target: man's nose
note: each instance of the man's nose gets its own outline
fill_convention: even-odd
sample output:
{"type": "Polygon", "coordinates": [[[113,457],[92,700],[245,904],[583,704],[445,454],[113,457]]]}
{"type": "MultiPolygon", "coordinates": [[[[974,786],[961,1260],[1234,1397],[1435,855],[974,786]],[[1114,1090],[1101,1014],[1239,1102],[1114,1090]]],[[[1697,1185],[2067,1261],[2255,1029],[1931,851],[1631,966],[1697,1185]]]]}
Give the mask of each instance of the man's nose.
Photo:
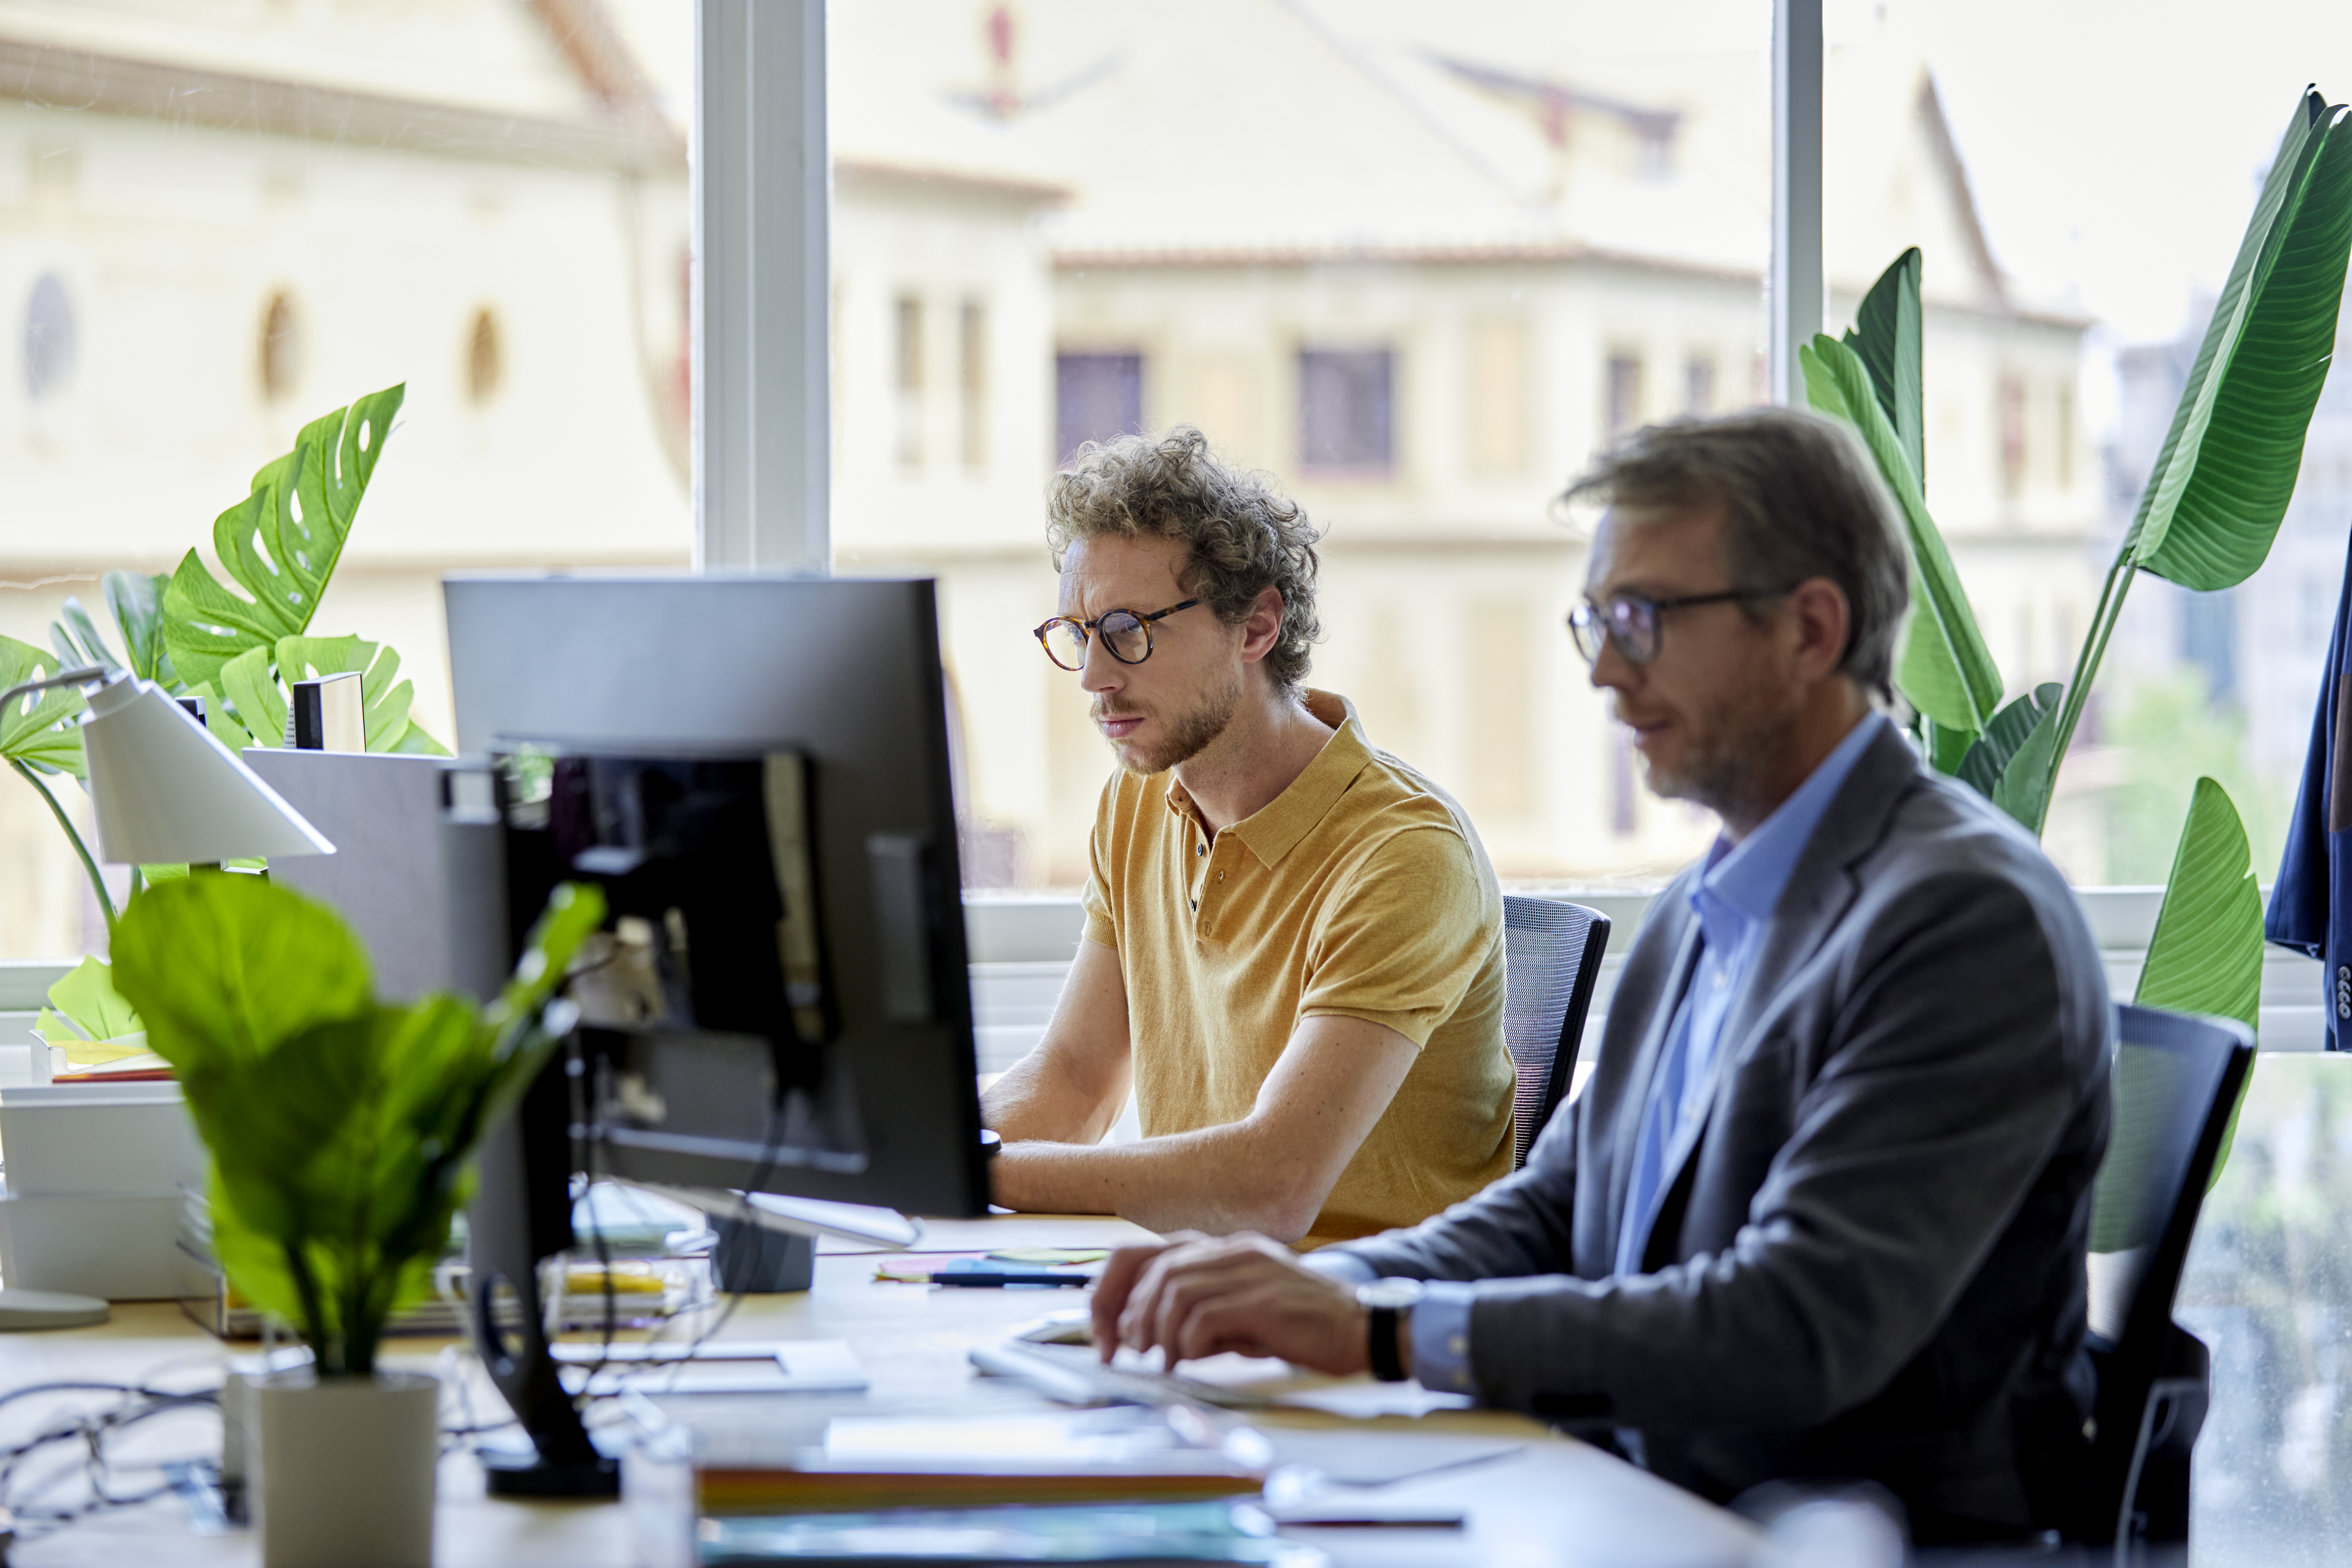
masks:
{"type": "Polygon", "coordinates": [[[1081,674],[1082,689],[1097,695],[1117,689],[1124,684],[1126,668],[1108,652],[1099,633],[1088,635],[1081,674]]]}
{"type": "Polygon", "coordinates": [[[1588,679],[1592,688],[1623,692],[1639,682],[1639,668],[1622,656],[1612,637],[1604,637],[1597,657],[1591,661],[1588,679]]]}

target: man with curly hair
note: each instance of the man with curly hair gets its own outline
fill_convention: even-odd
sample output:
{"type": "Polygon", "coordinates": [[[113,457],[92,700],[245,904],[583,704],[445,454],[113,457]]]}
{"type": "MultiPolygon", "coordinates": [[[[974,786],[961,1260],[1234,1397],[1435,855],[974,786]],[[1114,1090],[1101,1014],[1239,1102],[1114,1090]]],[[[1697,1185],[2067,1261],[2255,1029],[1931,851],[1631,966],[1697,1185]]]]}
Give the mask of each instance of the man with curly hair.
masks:
{"type": "Polygon", "coordinates": [[[1346,700],[1305,687],[1315,620],[1316,534],[1297,505],[1213,458],[1201,432],[1181,426],[1155,440],[1133,436],[1087,448],[1049,489],[1049,545],[1060,579],[1060,613],[1034,634],[1091,698],[1092,718],[1121,764],[1104,790],[1092,838],[1086,932],[1045,1037],[985,1096],[984,1119],[1005,1140],[994,1176],[997,1202],[1031,1211],[1117,1213],[1159,1231],[1254,1232],[1311,1247],[1415,1222],[1468,1196],[1511,1169],[1513,1069],[1503,1043],[1504,952],[1500,889],[1468,817],[1436,784],[1372,745],[1346,700]],[[1101,1145],[1133,1086],[1144,1138],[1101,1145]]]}

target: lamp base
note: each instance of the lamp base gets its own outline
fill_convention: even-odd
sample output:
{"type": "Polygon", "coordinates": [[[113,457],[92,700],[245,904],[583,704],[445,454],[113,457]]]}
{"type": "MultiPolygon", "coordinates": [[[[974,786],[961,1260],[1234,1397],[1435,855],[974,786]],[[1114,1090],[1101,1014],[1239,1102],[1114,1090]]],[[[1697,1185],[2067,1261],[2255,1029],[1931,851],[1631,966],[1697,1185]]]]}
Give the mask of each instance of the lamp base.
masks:
{"type": "Polygon", "coordinates": [[[104,1323],[110,1320],[110,1305],[102,1299],[72,1293],[23,1289],[0,1289],[0,1332],[67,1329],[104,1323]]]}

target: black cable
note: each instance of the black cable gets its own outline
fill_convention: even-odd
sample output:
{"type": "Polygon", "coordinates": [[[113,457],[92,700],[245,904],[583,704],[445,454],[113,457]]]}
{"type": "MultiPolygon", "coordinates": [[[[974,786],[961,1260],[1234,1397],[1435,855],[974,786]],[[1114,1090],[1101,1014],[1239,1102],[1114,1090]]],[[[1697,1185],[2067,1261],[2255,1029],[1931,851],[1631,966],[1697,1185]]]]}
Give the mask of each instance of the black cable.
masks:
{"type": "MultiPolygon", "coordinates": [[[[0,1450],[0,1499],[19,1521],[59,1529],[90,1514],[144,1504],[170,1495],[177,1489],[170,1482],[140,1492],[118,1493],[109,1489],[112,1468],[105,1447],[112,1435],[163,1414],[218,1406],[218,1390],[165,1391],[142,1385],[76,1381],[29,1385],[0,1395],[0,1404],[40,1394],[94,1392],[125,1394],[142,1402],[92,1415],[79,1411],[14,1447],[0,1450]],[[12,1497],[12,1485],[23,1466],[42,1449],[77,1438],[88,1453],[79,1470],[92,1493],[89,1500],[68,1507],[43,1509],[12,1497]]],[[[43,1479],[34,1496],[75,1473],[70,1466],[43,1479]]],[[[189,1462],[172,1459],[135,1468],[170,1468],[189,1462]]]]}
{"type": "MultiPolygon", "coordinates": [[[[742,1191],[744,1209],[752,1210],[750,1194],[764,1188],[781,1163],[783,1140],[784,1106],[780,1102],[771,1107],[770,1131],[751,1183],[742,1191]]],[[[751,1289],[749,1283],[738,1286],[717,1318],[701,1331],[690,1344],[685,1359],[691,1361],[700,1350],[725,1328],[751,1289]]],[[[758,1250],[745,1277],[748,1280],[759,1279],[766,1264],[772,1227],[752,1219],[739,1219],[734,1224],[754,1227],[758,1250]]],[[[717,1247],[715,1243],[711,1261],[715,1286],[718,1268],[717,1247]]]]}

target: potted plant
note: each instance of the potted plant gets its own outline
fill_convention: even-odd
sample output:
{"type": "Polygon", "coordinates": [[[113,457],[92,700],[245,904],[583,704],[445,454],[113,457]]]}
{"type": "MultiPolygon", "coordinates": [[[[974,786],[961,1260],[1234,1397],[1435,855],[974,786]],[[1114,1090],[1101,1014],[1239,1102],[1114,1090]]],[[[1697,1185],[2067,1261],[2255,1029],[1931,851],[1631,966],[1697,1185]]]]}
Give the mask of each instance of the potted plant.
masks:
{"type": "MultiPolygon", "coordinates": [[[[1906,250],[1870,289],[1843,341],[1820,334],[1800,352],[1811,406],[1854,426],[1897,500],[1913,547],[1916,606],[1896,668],[1896,688],[1916,714],[1921,752],[1931,765],[1976,787],[2036,836],[2042,831],[2056,780],[2130,587],[2143,572],[2201,592],[2236,586],[2265,561],[2296,484],[2306,431],[2328,371],[2352,249],[2352,114],[2309,89],[2299,97],[2136,512],[2121,541],[2068,683],[2046,683],[2002,705],[2003,683],[1926,500],[1920,251],[1906,250]]],[[[2216,781],[2197,781],[2134,1000],[2143,1005],[2230,1017],[2258,1027],[2264,916],[2247,837],[2234,805],[2216,781]]]]}
{"type": "Polygon", "coordinates": [[[258,877],[224,872],[161,882],[131,902],[115,931],[113,981],[146,1023],[148,1045],[175,1068],[210,1159],[209,1195],[216,1255],[241,1294],[294,1323],[313,1354],[312,1369],[266,1379],[257,1387],[256,1517],[270,1568],[425,1568],[431,1558],[437,1385],[430,1376],[381,1372],[377,1351],[390,1314],[425,1293],[470,1185],[480,1142],[538,1073],[568,1025],[569,1004],[552,999],[575,950],[602,920],[604,900],[593,888],[559,887],[501,996],[486,1007],[445,993],[400,1005],[377,1001],[362,944],[331,910],[258,877]]]}

